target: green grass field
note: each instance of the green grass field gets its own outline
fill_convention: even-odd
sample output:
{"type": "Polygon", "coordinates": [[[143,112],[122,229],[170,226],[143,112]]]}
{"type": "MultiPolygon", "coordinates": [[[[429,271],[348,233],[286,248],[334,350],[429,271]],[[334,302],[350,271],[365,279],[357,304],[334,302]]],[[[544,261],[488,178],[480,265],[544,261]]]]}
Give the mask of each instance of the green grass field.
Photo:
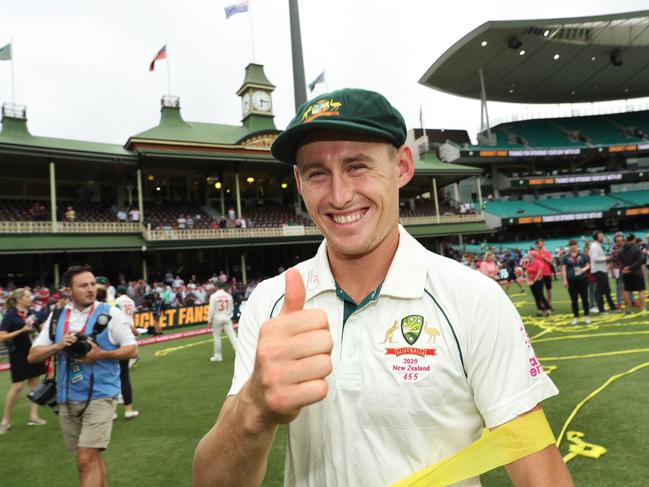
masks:
{"type": "MultiPolygon", "coordinates": [[[[190,486],[192,457],[196,444],[213,423],[230,384],[233,364],[233,353],[226,339],[224,346],[224,363],[210,363],[211,335],[206,335],[141,348],[141,362],[132,371],[135,405],[142,415],[128,422],[120,416],[114,426],[111,445],[105,454],[111,486],[190,486]]],[[[544,408],[556,436],[579,403],[613,376],[649,362],[649,314],[594,316],[591,326],[570,326],[569,303],[566,291],[555,282],[555,316],[541,319],[533,317],[533,302],[530,294],[512,293],[512,299],[523,315],[537,354],[561,391],[560,395],[545,402],[544,408]]],[[[599,459],[576,456],[568,465],[578,486],[645,486],[649,477],[649,463],[645,460],[649,447],[649,366],[616,380],[585,404],[573,418],[567,430],[583,433],[583,441],[606,448],[608,452],[599,459]]],[[[41,413],[50,422],[44,427],[27,427],[27,401],[22,398],[14,413],[10,432],[0,437],[0,485],[7,487],[17,486],[46,487],[76,485],[77,477],[73,457],[65,453],[57,420],[48,410],[41,413]]],[[[283,461],[286,438],[285,430],[281,430],[274,444],[264,486],[283,485],[283,461]]],[[[483,486],[511,486],[503,468],[483,476],[483,486]]],[[[4,399],[10,380],[9,373],[0,373],[0,398],[4,399]]],[[[568,454],[568,442],[564,439],[561,444],[562,454],[568,454]]]]}

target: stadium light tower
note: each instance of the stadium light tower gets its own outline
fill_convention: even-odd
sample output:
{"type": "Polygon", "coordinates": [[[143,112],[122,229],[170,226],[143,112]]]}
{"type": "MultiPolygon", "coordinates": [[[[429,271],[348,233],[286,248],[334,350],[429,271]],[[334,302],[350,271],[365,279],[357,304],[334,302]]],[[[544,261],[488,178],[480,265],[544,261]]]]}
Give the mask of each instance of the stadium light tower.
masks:
{"type": "Polygon", "coordinates": [[[298,4],[298,0],[289,0],[289,10],[291,37],[292,51],[293,78],[294,86],[294,100],[296,113],[302,104],[306,102],[306,85],[304,71],[304,66],[301,39],[298,4]]]}

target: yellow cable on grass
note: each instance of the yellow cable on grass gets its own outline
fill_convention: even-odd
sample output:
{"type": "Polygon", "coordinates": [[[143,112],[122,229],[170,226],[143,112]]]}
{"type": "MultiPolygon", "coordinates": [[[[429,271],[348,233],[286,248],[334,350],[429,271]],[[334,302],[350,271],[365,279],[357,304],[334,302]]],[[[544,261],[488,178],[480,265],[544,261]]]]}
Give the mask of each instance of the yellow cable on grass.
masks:
{"type": "Polygon", "coordinates": [[[644,349],[633,349],[608,352],[597,353],[581,355],[577,355],[556,357],[540,357],[539,360],[540,362],[549,361],[572,360],[577,359],[592,358],[612,356],[639,353],[649,353],[649,348],[644,349]]]}
{"type": "Polygon", "coordinates": [[[508,464],[541,450],[554,443],[554,437],[542,410],[537,410],[531,413],[519,417],[491,431],[485,428],[481,438],[454,455],[422,470],[392,485],[392,487],[439,487],[456,483],[466,479],[474,477],[500,466],[508,464]]]}
{"type": "Polygon", "coordinates": [[[649,362],[645,362],[634,367],[624,372],[611,376],[604,384],[593,391],[575,407],[567,419],[556,441],[557,448],[561,444],[563,437],[572,421],[579,411],[585,404],[587,402],[601,392],[611,384],[619,379],[635,372],[649,366],[649,362]]]}

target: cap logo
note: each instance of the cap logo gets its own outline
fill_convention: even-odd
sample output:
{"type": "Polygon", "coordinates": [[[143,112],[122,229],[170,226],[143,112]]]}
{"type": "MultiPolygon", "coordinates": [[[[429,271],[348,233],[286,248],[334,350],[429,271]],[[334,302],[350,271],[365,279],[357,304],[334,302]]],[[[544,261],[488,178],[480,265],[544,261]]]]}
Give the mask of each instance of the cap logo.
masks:
{"type": "Polygon", "coordinates": [[[299,123],[307,123],[321,116],[338,116],[340,115],[339,111],[343,104],[339,101],[332,99],[320,99],[308,107],[304,112],[299,123]]]}

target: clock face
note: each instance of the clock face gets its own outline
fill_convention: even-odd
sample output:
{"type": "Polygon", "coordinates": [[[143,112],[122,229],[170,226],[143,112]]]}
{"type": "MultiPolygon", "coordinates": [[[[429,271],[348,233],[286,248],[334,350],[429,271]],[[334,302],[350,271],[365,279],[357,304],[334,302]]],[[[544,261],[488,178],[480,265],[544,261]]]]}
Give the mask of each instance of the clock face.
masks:
{"type": "Polygon", "coordinates": [[[265,91],[258,90],[253,93],[252,98],[252,104],[254,109],[258,111],[265,112],[270,112],[271,108],[271,98],[269,93],[265,91]]]}
{"type": "Polygon", "coordinates": [[[245,93],[242,98],[242,110],[244,114],[247,114],[250,110],[250,104],[251,102],[249,93],[245,93]]]}

